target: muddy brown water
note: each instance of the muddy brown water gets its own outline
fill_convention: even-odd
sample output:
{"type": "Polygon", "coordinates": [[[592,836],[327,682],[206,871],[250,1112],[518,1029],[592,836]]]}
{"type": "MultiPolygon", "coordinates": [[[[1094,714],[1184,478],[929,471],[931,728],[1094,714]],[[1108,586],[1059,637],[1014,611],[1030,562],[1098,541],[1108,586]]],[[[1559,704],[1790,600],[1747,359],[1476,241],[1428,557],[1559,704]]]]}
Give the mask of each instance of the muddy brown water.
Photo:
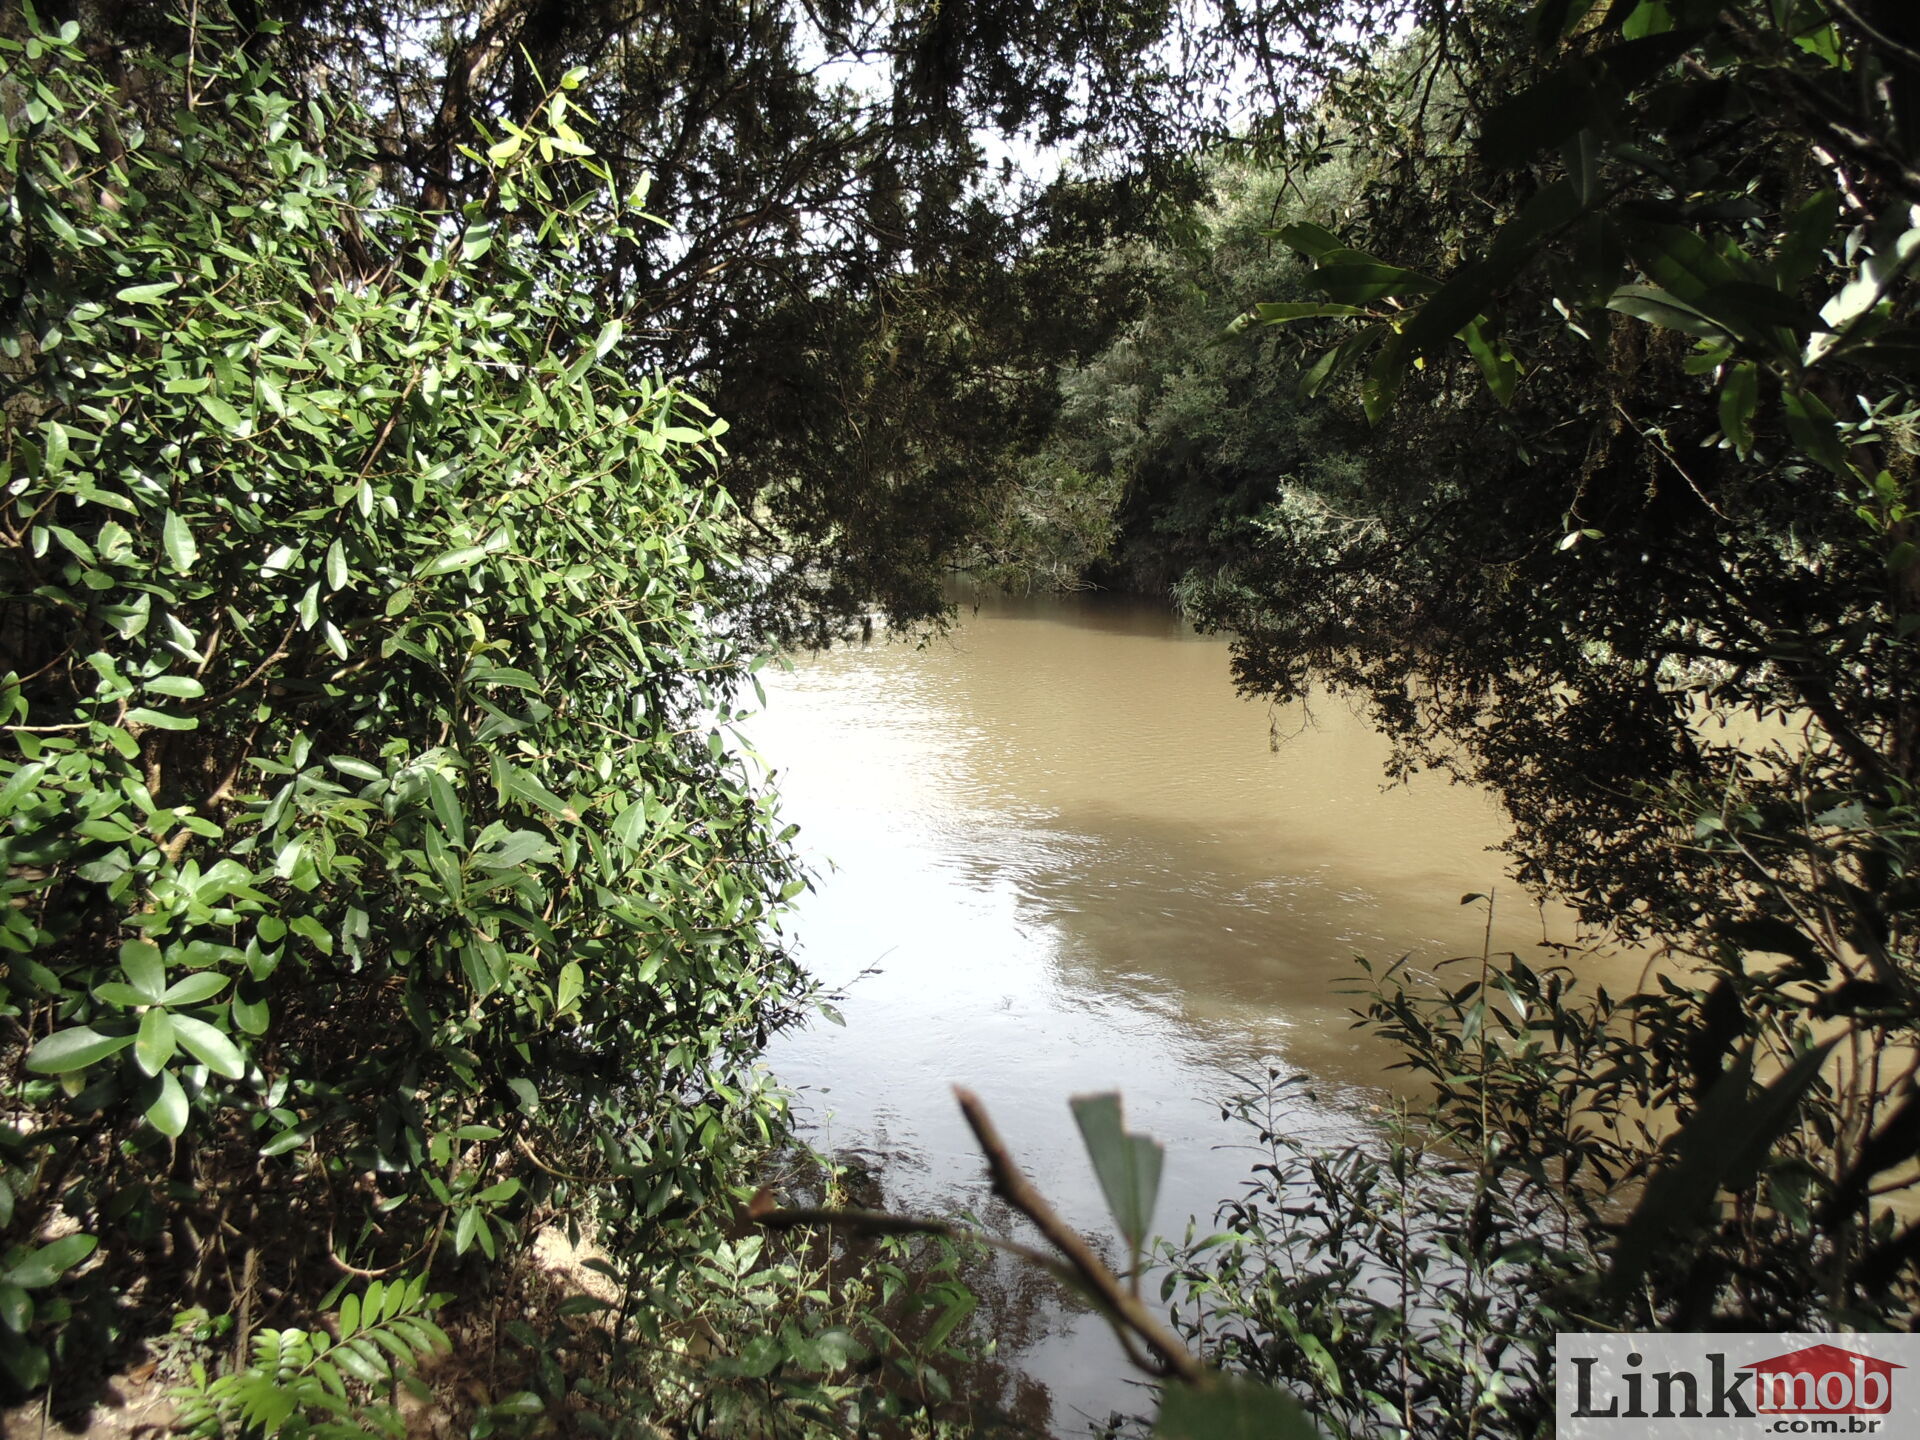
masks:
{"type": "MultiPolygon", "coordinates": [[[[1218,1101],[1267,1068],[1310,1074],[1315,1084],[1292,1118],[1298,1132],[1335,1144],[1359,1134],[1387,1093],[1390,1051],[1348,1024],[1354,954],[1426,965],[1481,949],[1484,912],[1460,896],[1498,888],[1493,946],[1534,956],[1541,938],[1575,939],[1564,915],[1540,913],[1502,874],[1503,819],[1488,796],[1433,775],[1387,789],[1384,741],[1339,702],[1279,710],[1234,695],[1224,640],[1199,636],[1162,606],[1108,596],[983,600],[948,634],[921,646],[882,642],[795,659],[789,672],[764,672],[769,704],[748,726],[819,879],[790,924],[809,966],[828,987],[844,990],[844,1028],[821,1022],[778,1039],[769,1054],[815,1144],[872,1168],[895,1210],[981,1213],[990,1224],[1014,1225],[990,1200],[980,1161],[950,1094],[955,1083],[976,1089],[1033,1177],[1073,1224],[1098,1235],[1111,1229],[1066,1103],[1073,1093],[1120,1089],[1131,1125],[1162,1140],[1168,1153],[1155,1228],[1176,1237],[1240,1186],[1251,1160],[1218,1101]]],[[[1025,1414],[1065,1437],[1145,1403],[1104,1323],[1020,1278],[1022,1319],[1001,1377],[1025,1414]]]]}

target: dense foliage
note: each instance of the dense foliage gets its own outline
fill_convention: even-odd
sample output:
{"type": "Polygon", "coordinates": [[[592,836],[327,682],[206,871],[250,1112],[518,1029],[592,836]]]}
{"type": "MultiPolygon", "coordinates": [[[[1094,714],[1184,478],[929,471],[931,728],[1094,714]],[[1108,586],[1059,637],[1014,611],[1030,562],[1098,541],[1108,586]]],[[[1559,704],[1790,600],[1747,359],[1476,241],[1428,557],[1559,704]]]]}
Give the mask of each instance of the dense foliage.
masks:
{"type": "Polygon", "coordinates": [[[7,1109],[0,1211],[7,1238],[0,1349],[11,1384],[30,1388],[149,1311],[201,1296],[237,1306],[242,1328],[313,1299],[315,1266],[425,1267],[437,1249],[493,1255],[540,1215],[591,1219],[609,1245],[729,1203],[722,1179],[737,1146],[767,1142],[770,1107],[746,1066],[803,992],[774,920],[800,882],[767,807],[724,738],[743,657],[712,621],[714,586],[734,567],[739,521],[709,476],[718,426],[672,386],[622,361],[621,324],[573,285],[582,236],[615,237],[647,221],[606,187],[556,88],[537,123],[469,156],[492,176],[487,192],[450,217],[372,203],[362,157],[320,105],[297,107],[245,59],[187,55],[138,72],[139,107],[82,55],[72,30],[6,43],[4,170],[12,181],[5,231],[4,797],[7,1109]],[[46,1242],[52,1216],[80,1229],[46,1242]]]}
{"type": "MultiPolygon", "coordinates": [[[[1432,1098],[1397,1109],[1385,1126],[1338,1149],[1317,1149],[1290,1132],[1294,1099],[1310,1076],[1252,1078],[1227,1109],[1250,1127],[1265,1158],[1219,1214],[1219,1233],[1165,1250],[1177,1325],[1218,1361],[1301,1395],[1329,1432],[1341,1436],[1535,1436],[1553,1433],[1555,1331],[1896,1329],[1912,1313],[1916,1286],[1891,1217],[1882,1210],[1856,1232],[1835,1219],[1860,1197],[1835,1192],[1836,1149],[1872,1112],[1864,1097],[1893,1078],[1857,1031],[1847,1051],[1830,1040],[1804,1047],[1806,999],[1784,987],[1759,1000],[1762,1047],[1746,1044],[1721,1075],[1705,1073],[1700,991],[1668,978],[1653,994],[1615,996],[1583,984],[1576,968],[1484,953],[1419,973],[1401,961],[1367,977],[1359,1021],[1393,1044],[1432,1098]]],[[[1729,1033],[1735,1028],[1728,991],[1706,1002],[1729,1033]]],[[[1873,1140],[1882,1162],[1902,1120],[1873,1140]]]]}
{"type": "MultiPolygon", "coordinates": [[[[1259,544],[1275,497],[1331,494],[1358,483],[1365,428],[1298,393],[1298,371],[1271,338],[1237,339],[1235,332],[1257,303],[1305,289],[1304,267],[1271,235],[1276,215],[1299,203],[1303,186],[1261,165],[1221,160],[1209,169],[1212,197],[1156,244],[1126,246],[1112,261],[1140,275],[1147,302],[1101,352],[1060,372],[1058,406],[1042,444],[1020,472],[1020,485],[1002,523],[984,534],[978,559],[1011,578],[1102,585],[1163,594],[1193,577],[1212,575],[1259,544]]],[[[1348,166],[1327,166],[1304,181],[1304,192],[1327,205],[1352,176],[1348,166]]]]}
{"type": "MultiPolygon", "coordinates": [[[[1044,416],[1055,362],[1098,343],[1128,286],[1088,284],[1099,243],[1186,188],[1186,79],[1155,48],[1170,18],[1158,4],[1114,3],[1063,16],[1023,6],[741,4],[731,0],[648,8],[613,0],[571,5],[525,0],[456,8],[404,0],[272,0],[234,5],[236,44],[277,65],[295,97],[350,93],[373,115],[365,131],[385,197],[429,213],[485,197],[491,165],[462,151],[476,126],[528,121],[552,76],[579,68],[581,120],[620,194],[645,178],[674,228],[582,235],[578,282],[610,310],[639,306],[630,351],[680,377],[737,427],[719,475],[751,523],[740,539],[761,560],[751,616],[768,633],[836,629],[878,604],[898,620],[924,621],[941,611],[940,578],[1002,486],[1002,455],[1044,416]],[[1126,158],[1110,175],[1049,187],[989,166],[989,132],[1019,132],[1031,146],[1115,146],[1126,158]]],[[[143,4],[93,3],[85,44],[174,50],[186,45],[184,20],[143,4]]]]}
{"type": "MultiPolygon", "coordinates": [[[[1324,331],[1284,367],[1301,391],[1373,427],[1341,463],[1276,463],[1252,521],[1200,532],[1180,593],[1203,622],[1233,630],[1242,687],[1288,699],[1326,684],[1364,700],[1408,769],[1431,766],[1493,786],[1513,814],[1520,875],[1618,932],[1662,944],[1649,994],[1592,997],[1515,962],[1466,983],[1402,978],[1367,1011],[1438,1093],[1410,1139],[1311,1156],[1263,1124],[1276,1167],[1228,1217],[1242,1238],[1214,1261],[1189,1256],[1193,1324],[1240,1364],[1296,1383],[1347,1433],[1538,1433],[1552,1328],[1837,1328],[1908,1324],[1920,1294],[1920,1234],[1888,1198],[1910,1189],[1915,1117],[1916,753],[1920,563],[1911,518],[1915,465],[1916,53],[1895,7],[1656,3],[1451,8],[1383,70],[1326,97],[1332,145],[1296,152],[1271,236],[1299,257],[1244,321],[1324,331]],[[1314,166],[1342,175],[1344,190],[1314,193],[1314,166]],[[1380,1303],[1397,1281],[1413,1309],[1380,1303]]],[[[1192,348],[1156,359],[1162,378],[1200,364],[1192,348]]],[[[1215,442],[1210,483],[1228,489],[1215,442]]]]}
{"type": "MultiPolygon", "coordinates": [[[[425,1272],[513,1251],[542,1223],[593,1223],[611,1321],[516,1339],[533,1399],[481,1428],[566,1404],[603,1425],[862,1424],[940,1408],[938,1380],[857,1357],[894,1343],[835,1251],[726,1234],[739,1156],[779,1136],[750,1058],[805,992],[777,925],[801,878],[727,734],[751,641],[940,613],[942,572],[961,557],[1024,583],[1169,586],[1202,623],[1233,631],[1241,686],[1283,700],[1329,685],[1367,704],[1406,771],[1429,766],[1494,787],[1515,818],[1518,873],[1617,931],[1667,947],[1651,994],[1586,998],[1517,961],[1433,994],[1386,986],[1368,1010],[1438,1091],[1419,1129],[1330,1158],[1276,1151],[1219,1257],[1186,1256],[1192,1331],[1356,1433],[1538,1429],[1543,1325],[1894,1324],[1914,1307],[1920,1236],[1885,1207],[1913,1160],[1920,574],[1914,513],[1920,43],[1895,0],[1626,0],[1290,7],[626,4],[503,0],[470,13],[345,0],[150,7],[99,0],[0,22],[0,438],[7,494],[0,576],[0,846],[5,849],[0,1369],[23,1390],[115,1334],[233,1324],[236,1363],[196,1387],[202,1424],[319,1412],[390,1426],[336,1339],[384,1381],[438,1345],[425,1272]],[[1045,187],[990,171],[986,128],[1078,162],[1045,187]],[[1375,1301],[1383,1274],[1406,1287],[1397,1324],[1375,1301]],[[1238,123],[1230,159],[1194,148],[1238,123]]],[[[944,1345],[966,1305],[954,1289],[932,1329],[944,1345]]]]}
{"type": "MultiPolygon", "coordinates": [[[[475,125],[528,120],[551,77],[578,66],[587,76],[580,101],[617,190],[648,176],[674,230],[588,237],[580,281],[611,307],[643,306],[630,341],[736,425],[721,479],[753,522],[746,536],[773,586],[749,611],[768,634],[821,636],[880,609],[898,621],[922,621],[942,611],[941,578],[981,531],[1002,521],[1052,408],[1054,368],[1086,358],[1137,305],[1137,278],[1112,262],[1108,239],[1147,231],[1197,192],[1196,144],[1247,126],[1309,116],[1315,86],[1367,60],[1373,40],[1417,8],[1415,0],[1366,0],[1326,14],[1301,6],[1284,25],[1261,7],[1110,0],[1071,7],[878,0],[698,0],[657,8],[615,0],[501,0],[476,8],[409,0],[239,0],[232,42],[277,65],[295,97],[351,93],[366,107],[382,193],[428,212],[484,195],[488,169],[461,152],[475,125]]],[[[56,0],[102,52],[183,49],[187,18],[135,0],[56,0]]]]}

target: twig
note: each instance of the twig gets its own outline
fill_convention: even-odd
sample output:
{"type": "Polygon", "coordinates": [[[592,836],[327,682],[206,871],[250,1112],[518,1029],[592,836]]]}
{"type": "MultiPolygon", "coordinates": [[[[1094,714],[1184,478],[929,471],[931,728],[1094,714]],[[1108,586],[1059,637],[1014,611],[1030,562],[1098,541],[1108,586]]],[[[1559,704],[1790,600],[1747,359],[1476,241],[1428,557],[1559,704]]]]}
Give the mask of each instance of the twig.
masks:
{"type": "Polygon", "coordinates": [[[1904,44],[1873,24],[1846,0],[1828,0],[1828,4],[1844,17],[1873,43],[1887,52],[1910,65],[1920,66],[1920,52],[1904,44]]]}
{"type": "Polygon", "coordinates": [[[543,1172],[558,1179],[578,1184],[595,1185],[606,1183],[608,1176],[593,1177],[560,1170],[542,1160],[535,1152],[523,1136],[516,1135],[513,1141],[523,1157],[543,1172]]]}
{"type": "Polygon", "coordinates": [[[1092,1292],[1108,1314],[1145,1341],[1162,1357],[1169,1371],[1191,1385],[1205,1382],[1205,1368],[1143,1304],[1126,1290],[1080,1234],[1062,1220],[1015,1163],[977,1095],[962,1087],[955,1087],[956,1099],[986,1158],[996,1193],[1029,1219],[1066,1260],[1081,1281],[1092,1292]]]}
{"type": "Polygon", "coordinates": [[[867,1234],[920,1235],[977,1241],[1036,1264],[1093,1300],[1113,1329],[1130,1363],[1147,1374],[1205,1385],[1211,1372],[1115,1276],[1079,1233],[1065,1223],[1017,1166],[977,1096],[958,1086],[955,1095],[988,1163],[995,1193],[1028,1218],[1064,1260],[1019,1242],[968,1229],[943,1220],[860,1209],[807,1208],[773,1209],[764,1191],[747,1210],[750,1218],[766,1229],[790,1229],[816,1225],[844,1228],[867,1234]],[[1157,1360],[1140,1349],[1141,1341],[1161,1358],[1157,1360]]]}
{"type": "Polygon", "coordinates": [[[1709,511],[1722,520],[1728,519],[1727,515],[1709,498],[1679,460],[1665,440],[1664,434],[1654,427],[1643,430],[1639,429],[1640,424],[1616,398],[1615,407],[1642,438],[1654,447],[1686,482],[1696,496],[1709,511]]]}

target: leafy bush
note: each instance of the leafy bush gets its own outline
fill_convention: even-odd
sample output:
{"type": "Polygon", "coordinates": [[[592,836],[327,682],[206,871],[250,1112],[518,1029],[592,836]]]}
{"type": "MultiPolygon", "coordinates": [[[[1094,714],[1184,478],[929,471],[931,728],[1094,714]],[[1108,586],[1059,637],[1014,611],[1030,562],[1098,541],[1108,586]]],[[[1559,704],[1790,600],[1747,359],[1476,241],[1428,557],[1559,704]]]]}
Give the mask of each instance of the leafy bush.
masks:
{"type": "Polygon", "coordinates": [[[576,1296],[561,1305],[562,1323],[547,1329],[509,1321],[504,1337],[527,1367],[525,1389],[497,1405],[483,1434],[539,1433],[546,1417],[567,1412],[583,1430],[644,1437],[664,1426],[714,1436],[772,1433],[812,1436],[883,1433],[930,1437],[993,1434],[993,1396],[971,1394],[947,1378],[947,1371],[977,1359],[970,1336],[959,1328],[973,1311],[973,1295],[957,1277],[959,1250],[950,1240],[891,1237],[871,1247],[848,1247],[814,1232],[708,1238],[677,1248],[653,1246],[644,1255],[590,1261],[621,1301],[576,1296]]]}
{"type": "Polygon", "coordinates": [[[774,929],[781,903],[802,885],[768,805],[724,740],[744,662],[713,616],[733,568],[738,519],[707,475],[721,427],[681,391],[624,360],[623,317],[596,312],[572,268],[582,235],[613,242],[648,217],[609,190],[557,86],[531,121],[463,159],[492,173],[486,197],[453,214],[419,214],[375,199],[370,162],[339,117],[291,103],[204,23],[197,52],[111,79],[68,27],[0,41],[0,165],[11,185],[0,229],[5,527],[0,539],[0,862],[5,866],[0,1052],[10,1078],[0,1139],[0,1372],[27,1389],[123,1323],[124,1302],[234,1304],[241,1331],[325,1288],[292,1284],[306,1265],[429,1265],[442,1247],[494,1257],[537,1216],[596,1219],[609,1246],[705,1209],[741,1139],[765,1143],[778,1110],[745,1066],[805,988],[774,929]]]}
{"type": "Polygon", "coordinates": [[[430,1315],[448,1297],[426,1294],[423,1276],[385,1284],[375,1280],[361,1293],[347,1295],[333,1319],[334,1328],[263,1330],[253,1335],[250,1365],[213,1380],[198,1366],[183,1392],[176,1427],[192,1434],[217,1435],[238,1429],[267,1436],[314,1437],[318,1440],[354,1440],[363,1435],[405,1436],[405,1421],[395,1405],[379,1400],[359,1404],[361,1391],[383,1387],[395,1394],[402,1386],[421,1399],[429,1393],[412,1368],[421,1361],[447,1351],[452,1344],[430,1315]]]}
{"type": "Polygon", "coordinates": [[[1464,985],[1391,967],[1368,985],[1361,1022],[1392,1042],[1432,1096],[1378,1135],[1336,1151],[1316,1150],[1286,1134],[1289,1092],[1303,1081],[1273,1074],[1227,1107],[1254,1128],[1262,1158],[1241,1196],[1222,1207],[1223,1233],[1176,1248],[1167,1285],[1179,1325],[1224,1365],[1291,1386],[1336,1436],[1534,1436],[1551,1428],[1555,1330],[1810,1330],[1899,1327],[1920,1299],[1920,1279],[1886,1196],[1917,1183],[1905,1160],[1913,1101],[1891,1098],[1871,1019],[1823,1020],[1810,1014],[1807,971],[1795,965],[1750,969],[1731,951],[1719,966],[1622,998],[1579,988],[1568,971],[1488,956],[1464,985]]]}

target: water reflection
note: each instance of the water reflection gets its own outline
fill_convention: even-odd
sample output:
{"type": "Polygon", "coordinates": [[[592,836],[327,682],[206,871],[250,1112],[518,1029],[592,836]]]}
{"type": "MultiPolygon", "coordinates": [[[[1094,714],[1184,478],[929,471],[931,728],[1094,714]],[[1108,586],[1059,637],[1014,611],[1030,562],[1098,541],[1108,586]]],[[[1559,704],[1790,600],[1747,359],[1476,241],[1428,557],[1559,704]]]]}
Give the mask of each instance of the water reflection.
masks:
{"type": "MultiPolygon", "coordinates": [[[[1353,953],[1432,961],[1479,948],[1481,916],[1458,898],[1499,882],[1500,819],[1484,796],[1437,780],[1383,791],[1384,743],[1340,705],[1320,705],[1314,719],[1238,700],[1228,682],[1225,644],[1197,636],[1160,608],[1107,597],[985,602],[951,634],[919,648],[888,643],[805,658],[769,681],[769,707],[750,727],[821,878],[793,924],[811,968],[846,993],[844,1030],[823,1024],[779,1040],[769,1061],[800,1095],[817,1144],[873,1156],[897,1209],[988,1208],[985,1181],[949,1092],[956,1081],[978,1090],[1030,1171],[1073,1224],[1104,1232],[1104,1210],[1064,1102],[1077,1091],[1123,1089],[1132,1122],[1168,1144],[1158,1228],[1175,1235],[1237,1188],[1247,1165],[1216,1105],[1239,1073],[1270,1064],[1316,1076],[1316,1097],[1294,1117],[1300,1131],[1332,1141],[1351,1136],[1375,1101],[1390,1055],[1346,1023],[1353,953]]],[[[1051,1393],[1056,1434],[1140,1403],[1112,1340],[1097,1319],[1052,1309],[1016,1363],[1051,1393]]],[[[1541,917],[1517,899],[1496,917],[1495,946],[1528,950],[1541,938],[1541,917]]]]}

